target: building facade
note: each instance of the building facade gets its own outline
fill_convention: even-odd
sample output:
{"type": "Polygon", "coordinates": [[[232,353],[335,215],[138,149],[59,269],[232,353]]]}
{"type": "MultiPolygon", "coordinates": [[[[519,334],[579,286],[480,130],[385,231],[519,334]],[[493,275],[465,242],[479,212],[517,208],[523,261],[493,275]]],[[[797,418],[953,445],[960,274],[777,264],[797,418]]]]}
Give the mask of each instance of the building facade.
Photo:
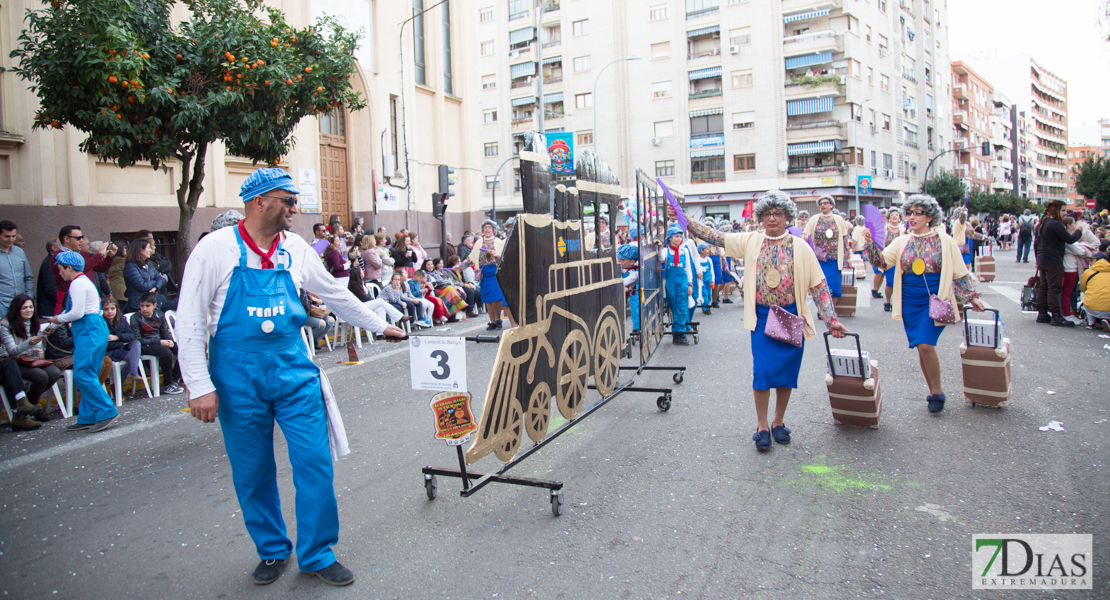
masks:
{"type": "Polygon", "coordinates": [[[976,69],[998,89],[1003,91],[1023,110],[1027,110],[1027,136],[1032,160],[1030,164],[1030,180],[1032,199],[1042,203],[1052,199],[1067,200],[1068,149],[1067,83],[1040,65],[1029,55],[1012,57],[983,56],[972,59],[976,69]]]}
{"type": "Polygon", "coordinates": [[[1108,152],[1099,146],[1085,146],[1070,146],[1068,150],[1068,190],[1067,195],[1068,207],[1074,209],[1082,209],[1087,208],[1086,204],[1087,198],[1077,193],[1075,185],[1075,167],[1082,164],[1091,157],[1106,157],[1108,152]]]}
{"type": "Polygon", "coordinates": [[[886,205],[900,192],[917,192],[931,159],[952,141],[948,103],[938,99],[950,97],[947,36],[944,2],[877,0],[675,0],[591,2],[580,0],[549,0],[542,15],[530,0],[487,0],[477,8],[483,119],[481,130],[488,210],[499,165],[498,213],[520,210],[519,192],[507,183],[514,174],[511,158],[525,131],[537,129],[538,103],[542,103],[548,132],[572,132],[576,151],[594,150],[617,171],[628,196],[637,167],[684,191],[693,212],[737,219],[746,203],[768,189],[782,188],[810,209],[820,194],[833,194],[842,210],[854,210],[856,175],[872,177],[872,192],[861,200],[886,205]],[[540,78],[544,81],[543,98],[538,100],[540,78]]]}
{"type": "Polygon", "coordinates": [[[1100,131],[1101,147],[1104,151],[1110,152],[1110,119],[1100,119],[1099,122],[1100,131]]]}
{"type": "MultiPolygon", "coordinates": [[[[431,217],[431,193],[437,190],[436,164],[455,166],[459,179],[447,213],[450,230],[474,229],[481,218],[477,100],[479,95],[474,28],[463,21],[474,12],[472,0],[454,0],[428,12],[417,28],[412,21],[398,29],[418,4],[377,0],[275,0],[266,3],[285,12],[288,23],[305,27],[321,14],[333,14],[349,28],[364,30],[352,86],[368,99],[368,108],[349,114],[344,111],[302,120],[294,132],[297,143],[281,164],[304,191],[317,190],[302,197],[302,207],[312,212],[297,216],[293,231],[311,238],[311,224],[336,216],[348,227],[354,217],[363,217],[367,226],[383,225],[393,231],[403,227],[420,232],[423,245],[434,253],[440,241],[440,222],[431,217]]],[[[178,164],[170,163],[166,171],[137,166],[123,170],[77,149],[85,134],[73,128],[30,131],[37,99],[13,72],[9,53],[25,25],[24,10],[41,8],[41,3],[22,0],[0,6],[0,88],[3,131],[0,135],[0,205],[6,218],[16,221],[32,262],[45,257],[44,242],[68,224],[81,226],[86,237],[95,240],[126,240],[142,229],[151,230],[164,246],[159,250],[182,265],[185,257],[176,254],[178,164]]],[[[207,154],[204,188],[192,226],[193,243],[218,213],[243,206],[237,194],[242,181],[258,167],[228,153],[217,142],[207,154]]],[[[189,18],[184,6],[174,12],[176,21],[189,18]]]]}
{"type": "Polygon", "coordinates": [[[992,164],[996,153],[992,144],[992,128],[991,119],[994,112],[994,104],[992,98],[993,86],[963,61],[953,61],[951,65],[952,93],[952,119],[955,130],[954,146],[955,152],[954,166],[969,193],[991,191],[993,181],[992,164]]]}

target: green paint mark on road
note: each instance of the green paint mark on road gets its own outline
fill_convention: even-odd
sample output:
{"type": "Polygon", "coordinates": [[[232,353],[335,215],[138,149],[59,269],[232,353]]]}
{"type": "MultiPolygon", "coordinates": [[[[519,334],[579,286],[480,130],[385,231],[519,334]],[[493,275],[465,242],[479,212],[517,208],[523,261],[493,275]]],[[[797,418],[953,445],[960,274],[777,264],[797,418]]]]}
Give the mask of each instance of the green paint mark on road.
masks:
{"type": "Polygon", "coordinates": [[[805,465],[800,468],[803,475],[802,483],[814,483],[818,486],[827,488],[840,492],[863,489],[878,490],[892,490],[891,486],[866,479],[859,475],[852,477],[847,472],[847,468],[843,466],[833,466],[821,464],[815,465],[805,465]]]}

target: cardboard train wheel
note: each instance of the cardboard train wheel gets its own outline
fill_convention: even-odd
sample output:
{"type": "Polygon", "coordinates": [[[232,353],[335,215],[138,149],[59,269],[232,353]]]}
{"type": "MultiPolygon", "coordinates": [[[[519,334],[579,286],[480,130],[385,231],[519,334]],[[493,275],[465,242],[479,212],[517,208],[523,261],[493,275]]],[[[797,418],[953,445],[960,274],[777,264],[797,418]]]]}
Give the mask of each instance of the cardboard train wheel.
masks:
{"type": "Polygon", "coordinates": [[[525,428],[530,438],[535,442],[540,442],[545,438],[550,417],[551,403],[551,391],[546,382],[542,382],[534,388],[526,409],[525,420],[525,428]]]}
{"type": "Polygon", "coordinates": [[[566,338],[559,356],[557,379],[558,385],[557,405],[562,416],[569,420],[574,420],[581,408],[586,391],[589,372],[587,340],[584,334],[579,330],[574,330],[566,338]]]}
{"type": "Polygon", "coordinates": [[[495,449],[495,453],[502,462],[507,462],[513,459],[519,447],[521,439],[521,429],[523,421],[518,401],[514,398],[508,402],[508,421],[511,434],[508,438],[503,438],[502,443],[498,444],[495,449]]]}
{"type": "Polygon", "coordinates": [[[609,396],[615,389],[619,372],[620,353],[622,343],[619,325],[613,312],[606,312],[600,319],[594,338],[595,342],[594,355],[594,382],[599,393],[604,397],[609,396]]]}

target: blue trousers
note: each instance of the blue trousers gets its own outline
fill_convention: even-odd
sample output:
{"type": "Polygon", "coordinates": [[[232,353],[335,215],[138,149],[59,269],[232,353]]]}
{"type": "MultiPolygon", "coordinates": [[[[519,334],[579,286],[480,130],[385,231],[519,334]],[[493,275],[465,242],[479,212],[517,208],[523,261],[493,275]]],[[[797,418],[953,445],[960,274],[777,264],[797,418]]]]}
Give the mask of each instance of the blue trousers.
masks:
{"type": "Polygon", "coordinates": [[[1032,247],[1033,237],[1022,238],[1019,235],[1017,244],[1016,257],[1018,261],[1028,262],[1029,253],[1032,247]]]}
{"type": "Polygon", "coordinates": [[[74,358],[73,375],[75,384],[81,395],[77,422],[81,424],[89,424],[115,417],[119,414],[111,399],[100,384],[99,375],[108,342],[108,329],[103,317],[98,314],[89,314],[71,324],[74,340],[74,358]]]}
{"type": "Polygon", "coordinates": [[[629,296],[629,309],[631,316],[633,331],[639,331],[640,327],[640,317],[639,296],[637,292],[629,296]]]}
{"type": "Polygon", "coordinates": [[[680,267],[668,267],[667,270],[665,286],[666,286],[667,301],[673,317],[672,332],[685,332],[689,321],[688,292],[689,283],[684,270],[680,267]]]}
{"type": "Polygon", "coordinates": [[[333,469],[326,424],[326,416],[318,369],[308,358],[299,342],[292,349],[279,352],[240,352],[224,346],[209,354],[220,359],[209,366],[219,398],[218,412],[235,487],[246,525],[261,560],[288,558],[293,548],[282,515],[276,475],[273,435],[275,422],[280,426],[286,440],[296,494],[297,556],[300,570],[308,572],[323,569],[337,560],[330,547],[338,542],[339,526],[337,504],[333,488],[333,469]]]}

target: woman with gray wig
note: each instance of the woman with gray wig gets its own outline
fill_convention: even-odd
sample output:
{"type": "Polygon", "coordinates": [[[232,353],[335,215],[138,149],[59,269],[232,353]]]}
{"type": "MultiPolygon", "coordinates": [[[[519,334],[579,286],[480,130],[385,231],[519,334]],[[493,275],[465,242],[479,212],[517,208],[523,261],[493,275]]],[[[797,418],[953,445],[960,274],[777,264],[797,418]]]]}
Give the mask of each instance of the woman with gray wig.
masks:
{"type": "Polygon", "coordinates": [[[872,240],[869,230],[865,233],[868,259],[872,265],[884,269],[894,266],[893,291],[891,299],[893,320],[902,320],[910,348],[918,351],[919,362],[929,390],[926,400],[931,414],[943,411],[946,398],[942,388],[939,359],[936,352],[936,344],[947,323],[933,319],[930,313],[931,296],[935,295],[942,301],[949,303],[956,323],[962,318],[956,311],[956,297],[972,305],[976,311],[982,311],[983,307],[955,240],[936,226],[942,219],[941,209],[934,197],[918,194],[909,197],[903,206],[910,233],[899,237],[882,249],[872,240]]]}
{"type": "Polygon", "coordinates": [[[847,262],[851,240],[850,235],[853,226],[839,216],[834,214],[835,202],[831,196],[823,195],[818,200],[818,206],[821,212],[820,216],[809,220],[804,230],[804,238],[809,239],[819,261],[826,280],[834,298],[842,297],[841,272],[847,262]]]}
{"type": "MultiPolygon", "coordinates": [[[[810,339],[816,334],[804,294],[813,296],[820,317],[834,336],[841,337],[849,330],[838,321],[831,294],[814,252],[805,241],[788,233],[785,226],[796,217],[797,207],[784,192],[773,190],[766,193],[753,208],[754,217],[765,227],[763,232],[727,233],[712,230],[692,221],[687,227],[693,236],[725,250],[726,256],[743,259],[746,268],[743,280],[745,302],[745,324],[750,331],[753,360],[753,392],[757,415],[757,431],[752,437],[758,450],[770,448],[772,439],[781,444],[790,443],[790,430],[784,426],[784,414],[793,389],[797,388],[805,339],[810,339]],[[797,346],[768,336],[765,329],[772,309],[803,317],[797,346]],[[767,416],[771,388],[776,390],[775,418],[769,424],[767,416]]],[[[788,321],[792,317],[780,317],[788,321]]]]}
{"type": "MultiPolygon", "coordinates": [[[[892,306],[890,302],[893,291],[894,266],[883,270],[872,265],[875,275],[872,292],[873,298],[884,298],[885,293],[884,312],[892,312],[892,306]],[[883,292],[879,291],[885,281],[885,288],[883,292]]],[[[884,248],[892,244],[896,238],[903,234],[901,211],[894,206],[884,211],[885,225],[884,248]]],[[[863,254],[866,259],[866,246],[863,254]]]]}

